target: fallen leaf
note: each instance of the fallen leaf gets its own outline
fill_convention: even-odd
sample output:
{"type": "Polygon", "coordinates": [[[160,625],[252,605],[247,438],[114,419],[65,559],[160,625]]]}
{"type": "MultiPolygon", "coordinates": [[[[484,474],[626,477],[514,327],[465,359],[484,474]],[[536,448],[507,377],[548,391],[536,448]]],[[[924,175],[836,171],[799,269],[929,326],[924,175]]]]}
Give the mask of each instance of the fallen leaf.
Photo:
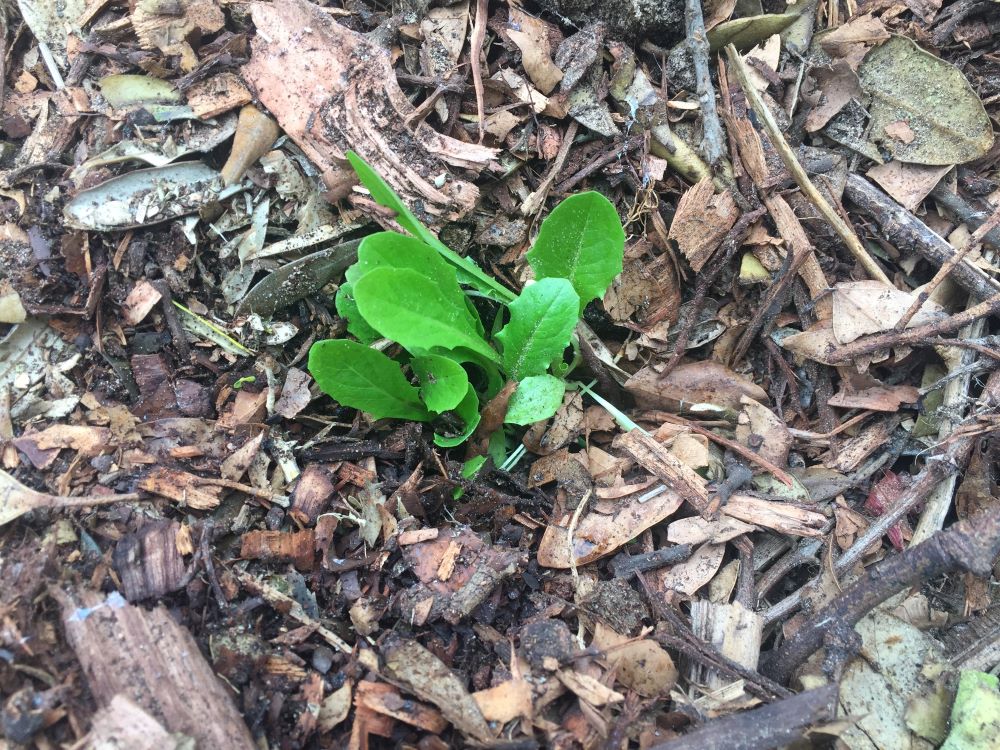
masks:
{"type": "Polygon", "coordinates": [[[741,399],[742,408],[737,419],[736,438],[742,445],[753,448],[750,444],[751,436],[758,436],[762,441],[757,449],[761,456],[780,467],[785,467],[793,439],[785,422],[764,405],[744,395],[741,399]]]}
{"type": "Polygon", "coordinates": [[[622,635],[598,622],[595,626],[594,635],[591,646],[604,652],[603,661],[609,669],[613,669],[617,680],[626,687],[644,696],[652,698],[669,695],[678,678],[678,671],[671,656],[656,642],[648,639],[634,640],[622,635]]]}
{"type": "MultiPolygon", "coordinates": [[[[840,282],[834,287],[832,325],[833,334],[839,344],[846,344],[864,335],[891,330],[913,303],[915,296],[878,281],[840,282]]],[[[932,300],[927,300],[907,324],[907,329],[934,322],[946,316],[944,309],[932,300]]]]}
{"type": "MultiPolygon", "coordinates": [[[[670,489],[642,502],[643,492],[621,500],[612,514],[605,515],[594,512],[585,513],[579,520],[573,535],[573,554],[577,565],[583,565],[613,552],[643,531],[673,514],[684,502],[679,494],[670,489]]],[[[549,524],[541,538],[537,555],[539,566],[564,569],[570,567],[570,554],[568,542],[568,532],[569,516],[557,523],[549,524]]]]}
{"type": "Polygon", "coordinates": [[[24,486],[3,470],[0,470],[0,527],[32,510],[48,508],[91,507],[119,502],[135,501],[141,498],[136,494],[116,495],[69,496],[55,496],[36,491],[24,486]]]}
{"type": "Polygon", "coordinates": [[[594,678],[584,673],[564,669],[557,672],[557,676],[560,682],[582,699],[591,705],[598,706],[624,701],[624,695],[608,687],[594,678]]]}
{"type": "Polygon", "coordinates": [[[721,565],[725,554],[725,544],[703,544],[685,561],[647,574],[660,591],[675,591],[690,596],[712,580],[721,565]]]}
{"type": "Polygon", "coordinates": [[[447,720],[463,733],[481,742],[492,743],[493,736],[478,705],[455,674],[436,656],[412,639],[392,634],[382,643],[381,650],[387,674],[419,698],[436,705],[447,720]]]}
{"type": "Polygon", "coordinates": [[[914,386],[903,385],[891,386],[880,385],[853,391],[841,391],[828,399],[828,404],[833,407],[856,409],[865,409],[877,411],[894,412],[898,410],[902,404],[914,404],[918,402],[920,395],[919,389],[914,386]]]}
{"type": "Polygon", "coordinates": [[[343,173],[344,151],[354,149],[426,221],[457,220],[476,205],[479,190],[470,182],[450,178],[438,189],[433,178],[446,173],[448,165],[471,170],[482,170],[496,155],[497,151],[440,135],[424,122],[411,125],[406,120],[415,110],[398,85],[389,51],[375,41],[336,22],[319,7],[302,0],[290,0],[279,4],[260,3],[252,5],[252,18],[258,32],[253,38],[251,61],[241,69],[245,78],[253,85],[262,103],[273,113],[285,132],[318,167],[327,186],[334,189],[343,173]]]}
{"type": "Polygon", "coordinates": [[[766,392],[750,380],[736,373],[714,360],[678,364],[666,377],[661,377],[653,367],[642,368],[626,382],[625,387],[636,399],[640,405],[650,408],[663,408],[673,411],[686,410],[697,404],[711,404],[717,407],[735,411],[740,408],[742,396],[747,396],[760,402],[766,402],[768,397],[766,392]]]}
{"type": "Polygon", "coordinates": [[[521,51],[523,67],[532,82],[542,94],[549,95],[563,77],[563,73],[553,61],[550,42],[549,25],[544,21],[527,13],[516,6],[510,5],[510,19],[507,31],[508,35],[521,51]]]}
{"type": "Polygon", "coordinates": [[[533,697],[531,684],[523,679],[511,679],[472,694],[484,717],[488,721],[504,724],[517,718],[526,718],[530,719],[533,715],[533,697]]]}
{"type": "Polygon", "coordinates": [[[952,167],[951,165],[937,166],[927,166],[916,164],[909,164],[894,160],[884,164],[876,165],[865,173],[898,202],[911,211],[915,211],[924,199],[952,167]]]}
{"type": "Polygon", "coordinates": [[[963,163],[987,154],[994,142],[992,126],[979,98],[961,71],[921,48],[905,36],[893,36],[890,40],[870,51],[859,69],[862,90],[872,98],[870,108],[870,138],[900,161],[930,165],[950,165],[963,163]],[[886,135],[886,126],[904,119],[916,136],[910,143],[904,143],[886,135]]]}
{"type": "Polygon", "coordinates": [[[720,544],[747,533],[757,530],[756,526],[731,518],[723,516],[716,520],[708,520],[697,515],[671,522],[667,530],[667,538],[669,542],[676,544],[689,544],[693,545],[709,542],[713,544],[720,544]]]}
{"type": "Polygon", "coordinates": [[[134,326],[142,321],[161,299],[162,295],[153,286],[149,281],[143,279],[136,284],[129,293],[122,306],[123,319],[130,325],[134,326]]]}
{"type": "Polygon", "coordinates": [[[305,372],[293,367],[288,370],[281,394],[273,409],[276,413],[288,419],[292,419],[308,405],[311,399],[311,395],[309,390],[310,376],[305,372]]]}

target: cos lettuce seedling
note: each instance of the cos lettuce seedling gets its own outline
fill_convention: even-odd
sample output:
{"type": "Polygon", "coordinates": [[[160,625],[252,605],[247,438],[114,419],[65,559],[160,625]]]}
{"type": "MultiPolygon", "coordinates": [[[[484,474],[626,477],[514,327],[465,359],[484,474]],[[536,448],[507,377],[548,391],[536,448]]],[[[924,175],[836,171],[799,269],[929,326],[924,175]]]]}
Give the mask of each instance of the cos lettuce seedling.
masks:
{"type": "Polygon", "coordinates": [[[425,228],[380,176],[356,154],[347,154],[361,181],[378,203],[397,211],[396,220],[410,235],[383,231],[366,237],[359,246],[357,263],[348,268],[336,298],[337,312],[348,321],[348,332],[358,340],[341,339],[316,342],[309,352],[309,369],[321,389],[343,405],[365,411],[377,419],[392,417],[434,423],[436,444],[448,447],[463,443],[479,425],[480,404],[490,400],[510,379],[519,383],[508,404],[506,423],[524,425],[551,417],[561,404],[567,385],[557,373],[585,305],[601,296],[623,268],[624,234],[615,207],[598,192],[586,192],[571,196],[558,205],[543,222],[536,242],[527,257],[537,279],[517,295],[486,274],[473,261],[450,250],[425,228]],[[471,297],[484,297],[501,306],[490,337],[471,297]],[[396,359],[369,345],[386,338],[403,349],[396,359]]]}

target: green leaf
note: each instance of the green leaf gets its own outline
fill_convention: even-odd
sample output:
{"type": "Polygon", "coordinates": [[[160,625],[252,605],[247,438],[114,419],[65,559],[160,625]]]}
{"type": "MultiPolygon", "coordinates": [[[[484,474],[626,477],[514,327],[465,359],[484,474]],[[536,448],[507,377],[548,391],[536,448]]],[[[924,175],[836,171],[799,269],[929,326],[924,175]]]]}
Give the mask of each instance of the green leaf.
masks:
{"type": "Polygon", "coordinates": [[[510,399],[506,416],[504,421],[510,424],[527,425],[547,419],[554,415],[562,403],[565,392],[565,381],[550,375],[528,377],[520,382],[510,399]]]}
{"type": "Polygon", "coordinates": [[[468,375],[462,365],[450,358],[433,354],[426,354],[412,358],[410,364],[420,383],[420,395],[429,410],[440,413],[456,408],[465,396],[469,387],[468,375]]]}
{"type": "Polygon", "coordinates": [[[346,156],[363,184],[368,190],[375,201],[380,205],[390,208],[396,212],[396,221],[400,226],[429,245],[436,248],[445,247],[430,230],[421,223],[396,193],[375,170],[370,167],[359,155],[352,151],[347,151],[346,156]]]}
{"type": "Polygon", "coordinates": [[[568,279],[579,296],[581,309],[592,300],[601,297],[616,276],[622,272],[625,236],[616,209],[604,196],[596,192],[584,192],[565,199],[544,219],[533,249],[526,255],[538,279],[554,277],[568,279]]]}
{"type": "Polygon", "coordinates": [[[495,337],[503,346],[503,365],[510,377],[519,381],[533,375],[543,375],[551,364],[560,357],[569,342],[579,314],[579,297],[568,280],[561,278],[547,278],[526,287],[519,297],[509,305],[511,320],[495,337]]]}
{"type": "Polygon", "coordinates": [[[381,267],[368,272],[357,281],[354,287],[354,294],[361,314],[372,327],[384,336],[399,343],[411,353],[426,352],[438,347],[448,350],[464,347],[492,361],[497,361],[497,354],[476,331],[475,322],[465,304],[464,294],[447,292],[436,283],[422,274],[411,269],[381,267]]]}
{"type": "Polygon", "coordinates": [[[487,459],[486,456],[475,456],[465,461],[461,470],[461,476],[466,479],[470,479],[475,476],[485,463],[487,459]]]}
{"type": "Polygon", "coordinates": [[[456,299],[462,296],[478,330],[482,329],[477,312],[459,285],[456,269],[431,247],[418,239],[392,232],[380,232],[363,238],[358,249],[358,260],[345,273],[346,281],[355,283],[367,273],[377,268],[407,268],[418,272],[437,284],[445,295],[456,299]]]}
{"type": "Polygon", "coordinates": [[[367,412],[376,420],[389,417],[428,422],[431,417],[419,398],[419,391],[406,380],[399,365],[385,354],[353,341],[343,340],[324,340],[314,344],[309,353],[309,370],[321,389],[343,405],[367,412]]]}
{"type": "Polygon", "coordinates": [[[434,249],[450,263],[463,273],[462,281],[471,285],[484,294],[502,301],[511,301],[515,295],[481,270],[472,260],[459,255],[446,246],[428,229],[418,220],[401,199],[377,172],[353,151],[347,151],[346,156],[361,181],[378,204],[393,209],[396,213],[396,221],[402,227],[434,249]]]}
{"type": "Polygon", "coordinates": [[[380,338],[379,334],[363,319],[353,295],[353,286],[350,282],[346,282],[338,288],[335,298],[335,305],[338,315],[348,321],[347,330],[361,342],[367,345],[380,338]]]}
{"type": "Polygon", "coordinates": [[[358,247],[357,262],[347,269],[344,277],[350,282],[355,283],[368,272],[380,267],[401,268],[409,268],[420,272],[436,281],[453,284],[456,290],[459,290],[454,267],[447,263],[436,250],[423,241],[409,236],[393,232],[380,232],[364,237],[358,247]]]}
{"type": "Polygon", "coordinates": [[[479,407],[479,400],[474,388],[470,385],[467,390],[466,396],[453,411],[462,419],[465,425],[464,430],[457,436],[443,436],[436,433],[434,437],[435,444],[442,447],[453,447],[459,445],[467,440],[475,430],[480,420],[479,407]]]}

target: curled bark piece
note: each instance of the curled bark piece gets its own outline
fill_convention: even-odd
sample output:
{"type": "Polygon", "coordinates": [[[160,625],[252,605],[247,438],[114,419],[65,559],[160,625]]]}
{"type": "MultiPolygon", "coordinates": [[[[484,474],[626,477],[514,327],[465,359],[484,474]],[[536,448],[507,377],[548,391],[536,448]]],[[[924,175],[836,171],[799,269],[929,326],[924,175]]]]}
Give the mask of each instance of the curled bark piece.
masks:
{"type": "Polygon", "coordinates": [[[320,169],[327,187],[335,188],[344,168],[344,153],[349,149],[358,153],[399,193],[419,218],[429,223],[459,218],[474,207],[479,191],[472,183],[454,178],[448,173],[448,165],[478,171],[491,162],[497,151],[443,136],[422,122],[410,126],[409,119],[414,109],[399,87],[390,60],[390,53],[370,39],[337,23],[316,6],[302,0],[279,3],[254,4],[252,14],[258,33],[252,42],[252,60],[242,69],[245,77],[285,131],[320,169]]]}

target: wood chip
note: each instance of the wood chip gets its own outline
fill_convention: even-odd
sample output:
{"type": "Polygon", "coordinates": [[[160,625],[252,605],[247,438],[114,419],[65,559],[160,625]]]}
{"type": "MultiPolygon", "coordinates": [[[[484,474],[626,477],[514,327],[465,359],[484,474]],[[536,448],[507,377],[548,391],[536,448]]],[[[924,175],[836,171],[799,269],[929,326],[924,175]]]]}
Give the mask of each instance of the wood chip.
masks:
{"type": "Polygon", "coordinates": [[[181,732],[194,738],[199,747],[224,748],[228,750],[253,750],[257,748],[228,690],[219,680],[203,657],[198,645],[189,632],[175,621],[163,606],[149,610],[128,604],[116,592],[105,596],[89,590],[81,590],[72,595],[58,592],[66,637],[80,662],[91,694],[99,705],[108,706],[117,695],[127,696],[171,732],[181,732]]]}

